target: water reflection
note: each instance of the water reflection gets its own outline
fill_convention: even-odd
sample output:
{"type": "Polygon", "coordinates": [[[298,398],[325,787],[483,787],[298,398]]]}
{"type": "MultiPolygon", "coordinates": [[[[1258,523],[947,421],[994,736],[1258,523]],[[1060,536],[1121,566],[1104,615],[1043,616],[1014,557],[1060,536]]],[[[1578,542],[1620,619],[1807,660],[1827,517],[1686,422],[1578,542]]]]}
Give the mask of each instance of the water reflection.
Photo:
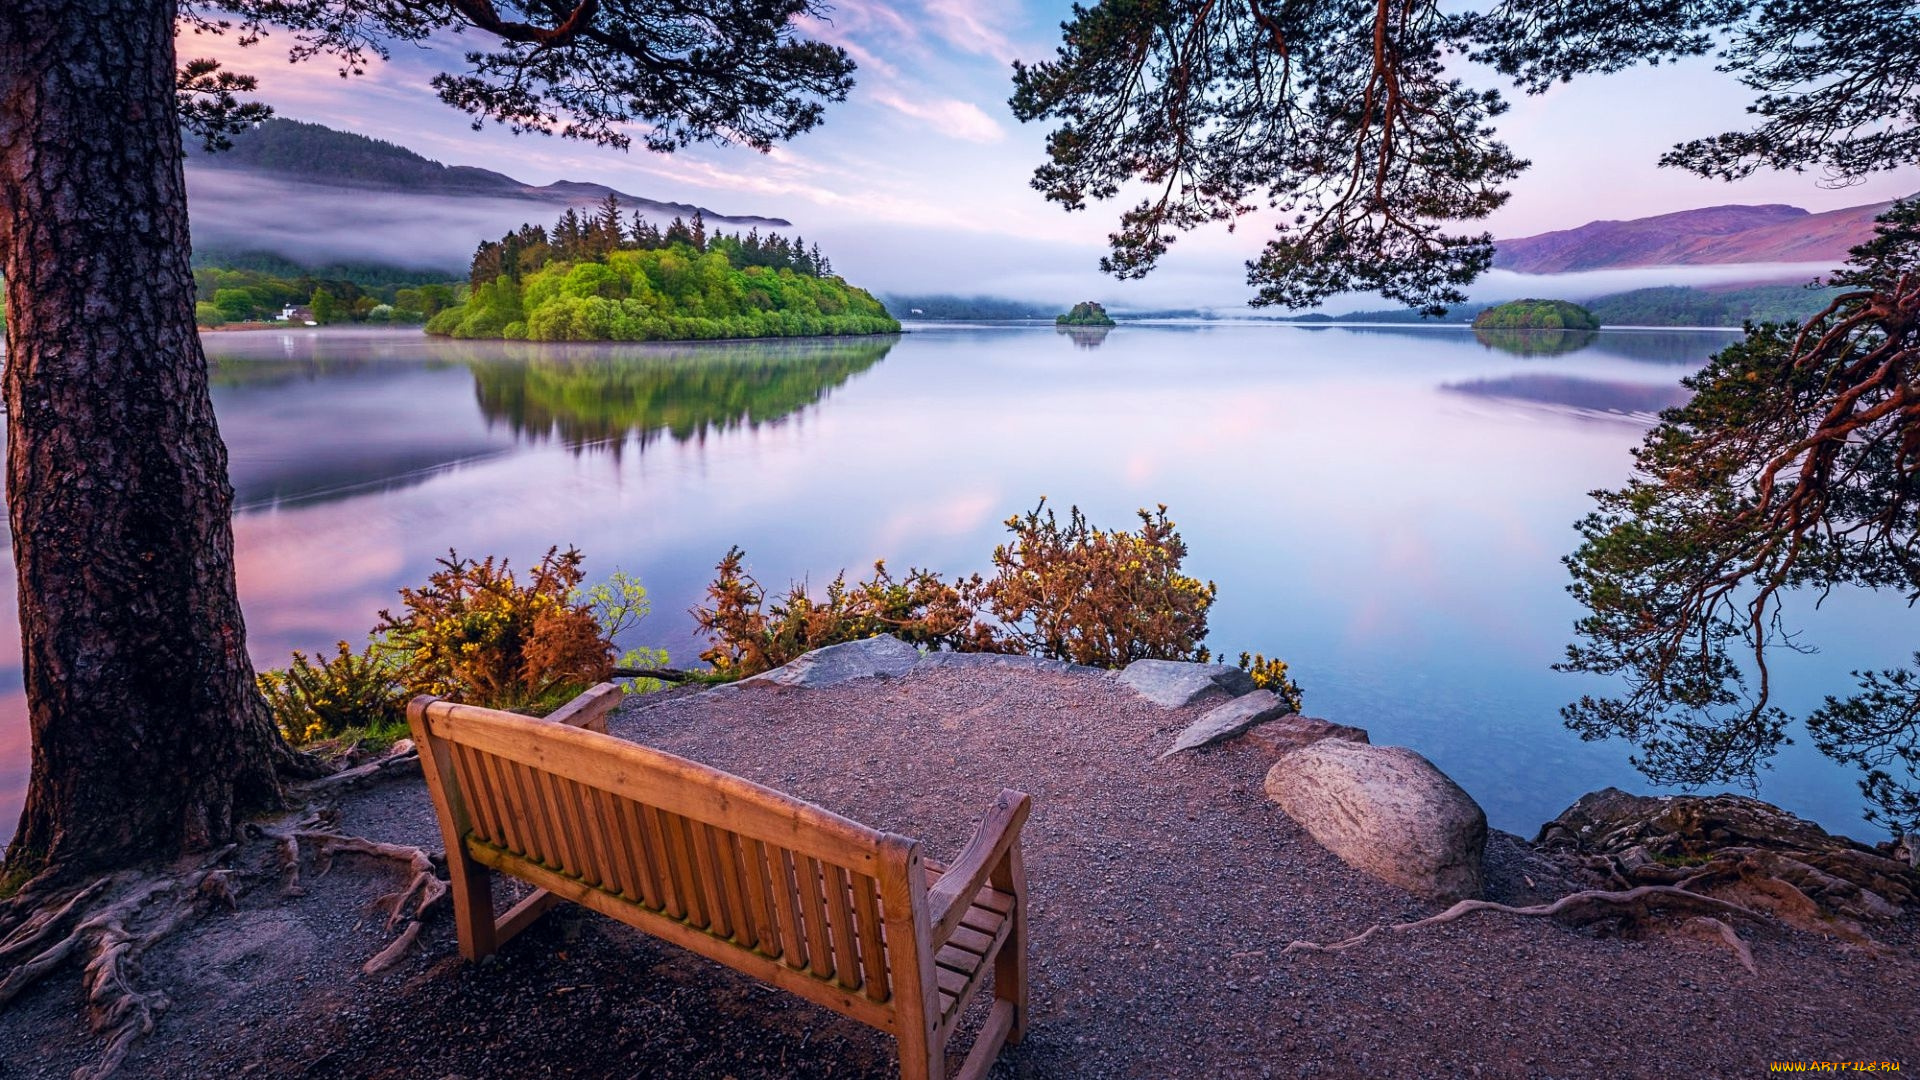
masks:
{"type": "Polygon", "coordinates": [[[1108,334],[1113,328],[1105,326],[1072,326],[1056,325],[1056,333],[1069,337],[1076,347],[1086,349],[1094,349],[1100,347],[1105,341],[1108,334]]]}
{"type": "Polygon", "coordinates": [[[1557,356],[1579,351],[1592,345],[1598,338],[1598,331],[1581,329],[1540,329],[1474,328],[1474,337],[1486,348],[1521,356],[1557,356]]]}
{"type": "Polygon", "coordinates": [[[508,345],[489,356],[451,342],[447,354],[469,364],[480,408],[488,419],[502,421],[518,436],[539,439],[554,436],[570,447],[619,442],[636,435],[643,446],[663,432],[681,441],[728,429],[777,421],[798,410],[819,403],[828,393],[881,361],[899,340],[897,336],[875,338],[653,347],[641,351],[593,346],[508,345]]]}
{"type": "Polygon", "coordinates": [[[1529,373],[1444,384],[1443,390],[1489,399],[1565,408],[1587,413],[1616,415],[1648,423],[1664,409],[1684,404],[1691,395],[1678,385],[1653,385],[1613,380],[1600,380],[1568,376],[1529,373]]]}
{"type": "Polygon", "coordinates": [[[898,337],[626,347],[447,341],[391,335],[267,334],[209,336],[216,409],[231,454],[230,475],[243,511],[290,502],[330,501],[422,483],[440,471],[507,453],[517,444],[556,437],[570,448],[620,444],[633,435],[644,446],[662,433],[682,441],[737,427],[776,422],[811,405],[883,359],[898,337]],[[477,399],[481,410],[447,407],[462,398],[477,399]]]}
{"type": "Polygon", "coordinates": [[[1425,342],[1429,346],[1448,341],[1462,343],[1477,342],[1489,350],[1542,358],[1577,354],[1582,357],[1612,357],[1640,363],[1699,368],[1714,352],[1738,338],[1738,332],[1708,329],[1565,331],[1472,331],[1459,325],[1428,325],[1340,327],[1356,334],[1389,336],[1425,342]],[[1523,349],[1507,349],[1479,337],[1488,333],[1592,335],[1570,349],[1528,352],[1523,349]]]}

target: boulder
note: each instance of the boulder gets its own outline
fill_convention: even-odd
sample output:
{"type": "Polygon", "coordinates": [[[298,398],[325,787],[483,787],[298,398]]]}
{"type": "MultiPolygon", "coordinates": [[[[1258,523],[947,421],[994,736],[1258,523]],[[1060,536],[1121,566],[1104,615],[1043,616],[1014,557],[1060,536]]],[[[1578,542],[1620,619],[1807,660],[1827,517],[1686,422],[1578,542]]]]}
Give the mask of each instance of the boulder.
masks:
{"type": "Polygon", "coordinates": [[[1270,691],[1258,689],[1243,696],[1235,698],[1211,710],[1181,732],[1170,748],[1159,756],[1164,759],[1175,754],[1235,737],[1258,725],[1286,714],[1288,705],[1270,691]]]}
{"type": "Polygon", "coordinates": [[[1323,720],[1290,713],[1260,725],[1247,732],[1247,738],[1276,757],[1315,743],[1323,739],[1336,739],[1364,744],[1370,742],[1369,733],[1361,728],[1333,723],[1323,720]]]}
{"type": "Polygon", "coordinates": [[[1266,775],[1267,795],[1321,844],[1349,865],[1415,895],[1445,902],[1481,897],[1483,889],[1483,856],[1487,835],[1486,814],[1464,790],[1419,754],[1403,747],[1380,747],[1337,739],[1324,739],[1282,756],[1266,775]]]}
{"type": "Polygon", "coordinates": [[[742,681],[743,683],[764,682],[787,686],[816,687],[830,686],[864,677],[905,675],[922,659],[919,649],[891,635],[882,636],[824,647],[805,654],[787,664],[742,681]]]}
{"type": "Polygon", "coordinates": [[[1231,665],[1155,660],[1138,660],[1129,665],[1119,674],[1119,680],[1147,699],[1165,708],[1177,708],[1189,704],[1210,690],[1221,690],[1236,696],[1252,692],[1256,688],[1249,673],[1231,665]]]}

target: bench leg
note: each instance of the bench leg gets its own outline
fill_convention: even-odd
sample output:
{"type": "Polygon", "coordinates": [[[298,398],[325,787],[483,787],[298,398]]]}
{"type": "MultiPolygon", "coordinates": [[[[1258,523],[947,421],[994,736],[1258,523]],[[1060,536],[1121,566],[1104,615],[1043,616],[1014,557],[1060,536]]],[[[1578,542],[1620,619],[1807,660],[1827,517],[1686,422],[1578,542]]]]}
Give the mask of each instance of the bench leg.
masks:
{"type": "Polygon", "coordinates": [[[923,1020],[921,1028],[909,1029],[915,1021],[909,1017],[901,1017],[902,1029],[897,1032],[902,1080],[946,1080],[944,1047],[937,1044],[923,1020]]]}
{"type": "Polygon", "coordinates": [[[492,872],[473,860],[463,851],[449,851],[448,862],[450,882],[461,954],[468,961],[477,961],[494,952],[498,944],[498,940],[492,895],[492,872]]]}
{"type": "Polygon", "coordinates": [[[995,958],[995,998],[1011,1007],[1013,1017],[1005,1040],[1011,1045],[1023,1041],[1028,1021],[1028,902],[1023,860],[1017,842],[992,874],[993,887],[1014,895],[1013,927],[995,958]]]}

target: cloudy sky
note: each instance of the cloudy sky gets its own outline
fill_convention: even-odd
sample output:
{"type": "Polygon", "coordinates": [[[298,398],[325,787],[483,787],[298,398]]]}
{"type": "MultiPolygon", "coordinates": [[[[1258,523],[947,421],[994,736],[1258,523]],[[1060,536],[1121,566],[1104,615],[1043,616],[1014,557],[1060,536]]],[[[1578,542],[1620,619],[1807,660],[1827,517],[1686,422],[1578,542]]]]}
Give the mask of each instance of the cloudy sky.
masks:
{"type": "MultiPolygon", "coordinates": [[[[976,292],[1053,299],[1089,295],[1133,305],[1233,304],[1247,296],[1241,265],[1261,244],[1259,227],[1210,231],[1184,238],[1147,283],[1122,285],[1101,277],[1094,268],[1118,209],[1098,206],[1070,215],[1043,201],[1026,183],[1042,156],[1043,128],[1018,124],[1007,111],[1011,60],[1050,56],[1069,5],[1041,0],[921,0],[900,3],[844,0],[809,32],[845,48],[859,64],[856,89],[817,130],[764,156],[742,148],[697,148],[668,156],[611,151],[538,135],[515,137],[494,125],[475,133],[467,117],[437,102],[427,84],[434,72],[459,69],[459,41],[396,48],[392,61],[345,80],[325,61],[286,65],[283,38],[274,37],[242,53],[229,42],[188,37],[180,47],[184,56],[216,55],[261,78],[263,96],[282,114],[387,139],[449,164],[483,165],[537,184],[562,179],[596,181],[652,198],[699,203],[726,212],[786,217],[828,249],[842,274],[878,290],[976,292]]],[[[1655,167],[1659,152],[1679,140],[1739,127],[1749,96],[1705,61],[1584,80],[1533,98],[1520,97],[1500,125],[1503,136],[1535,166],[1516,184],[1514,198],[1489,224],[1496,236],[1520,236],[1604,218],[1625,218],[1729,202],[1783,202],[1818,210],[1878,201],[1920,189],[1920,170],[1886,174],[1854,187],[1827,189],[1813,175],[1767,174],[1730,186],[1655,167]]]]}

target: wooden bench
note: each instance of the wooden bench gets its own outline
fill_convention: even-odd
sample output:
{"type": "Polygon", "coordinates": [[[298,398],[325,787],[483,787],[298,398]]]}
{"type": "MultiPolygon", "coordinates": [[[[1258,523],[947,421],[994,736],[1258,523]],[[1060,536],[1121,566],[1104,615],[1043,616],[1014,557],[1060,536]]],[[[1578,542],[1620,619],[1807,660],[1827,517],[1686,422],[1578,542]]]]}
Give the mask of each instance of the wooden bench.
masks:
{"type": "Polygon", "coordinates": [[[905,1080],[945,1077],[945,1049],[959,1017],[992,969],[995,1001],[957,1076],[983,1078],[1005,1043],[1021,1041],[1027,1016],[1027,898],[1018,836],[1031,802],[1020,791],[1002,790],[977,832],[950,867],[925,858],[913,839],[879,831],[720,770],[605,734],[605,719],[621,691],[603,683],[544,720],[419,696],[409,706],[409,718],[445,841],[461,952],[470,961],[486,956],[562,899],[575,902],[896,1036],[905,1080]],[[496,919],[490,879],[495,870],[533,884],[537,890],[496,919]]]}

